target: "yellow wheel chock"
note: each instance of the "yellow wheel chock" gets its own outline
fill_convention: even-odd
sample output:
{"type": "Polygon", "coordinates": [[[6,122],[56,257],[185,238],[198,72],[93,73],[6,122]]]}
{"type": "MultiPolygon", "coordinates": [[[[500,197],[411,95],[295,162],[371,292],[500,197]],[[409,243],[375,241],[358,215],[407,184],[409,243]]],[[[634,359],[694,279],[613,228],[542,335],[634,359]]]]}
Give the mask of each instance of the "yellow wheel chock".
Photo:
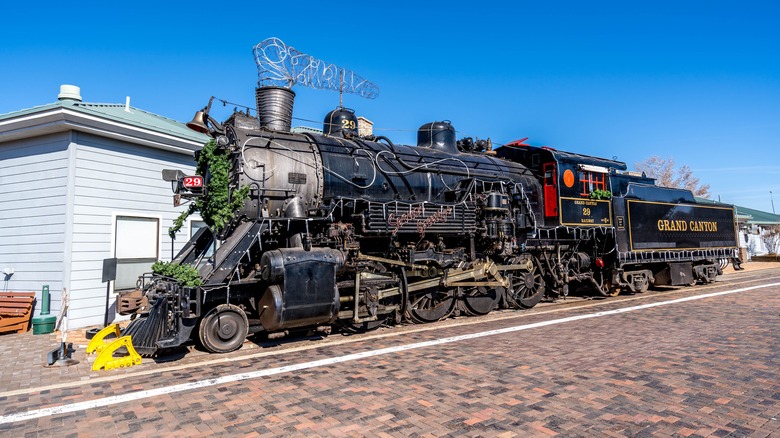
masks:
{"type": "Polygon", "coordinates": [[[111,335],[111,334],[115,335],[115,338],[120,338],[121,335],[119,325],[117,324],[112,324],[107,326],[98,332],[90,341],[88,345],[86,350],[86,354],[90,354],[95,352],[100,353],[110,342],[104,341],[105,337],[111,335]]]}
{"type": "Polygon", "coordinates": [[[142,364],[142,357],[137,353],[132,344],[131,336],[121,336],[120,328],[118,324],[112,324],[99,331],[92,339],[88,345],[86,351],[87,354],[96,353],[98,354],[92,367],[93,372],[102,369],[108,370],[142,364]],[[114,353],[121,347],[125,347],[129,355],[121,357],[113,357],[114,353]],[[112,334],[117,338],[106,342],[105,338],[112,334]]]}
{"type": "Polygon", "coordinates": [[[132,344],[131,336],[123,336],[106,345],[98,355],[92,367],[93,372],[102,369],[108,370],[142,364],[142,357],[137,353],[132,344]],[[118,357],[113,356],[114,352],[121,347],[127,348],[128,356],[118,357]]]}

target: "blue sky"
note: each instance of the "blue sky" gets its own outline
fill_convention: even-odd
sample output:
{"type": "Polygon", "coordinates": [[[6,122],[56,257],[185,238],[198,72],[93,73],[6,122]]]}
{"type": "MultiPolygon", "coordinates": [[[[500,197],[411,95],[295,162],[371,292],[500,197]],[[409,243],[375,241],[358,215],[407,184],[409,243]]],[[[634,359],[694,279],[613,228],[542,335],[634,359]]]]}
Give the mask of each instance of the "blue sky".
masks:
{"type": "MultiPolygon", "coordinates": [[[[447,2],[428,4],[418,1],[336,3],[332,2],[149,2],[142,0],[130,3],[89,2],[29,2],[27,7],[15,2],[4,6],[4,22],[0,29],[0,114],[55,101],[60,84],[79,85],[85,102],[122,103],[130,95],[131,105],[185,122],[212,96],[251,106],[257,77],[251,47],[271,35],[306,53],[351,69],[380,86],[381,92],[375,101],[345,95],[345,105],[375,122],[376,131],[401,143],[414,143],[418,126],[433,120],[451,120],[461,136],[489,138],[499,144],[528,136],[531,144],[617,159],[633,165],[655,154],[690,166],[702,181],[711,184],[712,198],[771,212],[770,190],[780,211],[780,4],[775,2],[655,1],[642,5],[632,2],[573,1],[447,2]]],[[[318,125],[324,114],[338,104],[338,93],[296,87],[295,124],[318,125]]],[[[216,109],[214,116],[224,119],[233,106],[216,109]]]]}

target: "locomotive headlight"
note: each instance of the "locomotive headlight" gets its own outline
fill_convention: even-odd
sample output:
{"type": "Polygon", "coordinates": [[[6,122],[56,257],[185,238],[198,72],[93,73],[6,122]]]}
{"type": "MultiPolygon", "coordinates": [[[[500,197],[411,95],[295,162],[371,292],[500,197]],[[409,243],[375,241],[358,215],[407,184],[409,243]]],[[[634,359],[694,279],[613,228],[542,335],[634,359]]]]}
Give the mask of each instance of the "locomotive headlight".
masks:
{"type": "Polygon", "coordinates": [[[173,193],[179,193],[181,186],[181,179],[185,176],[184,172],[180,170],[170,169],[162,169],[162,179],[165,181],[171,182],[171,186],[173,193]]]}

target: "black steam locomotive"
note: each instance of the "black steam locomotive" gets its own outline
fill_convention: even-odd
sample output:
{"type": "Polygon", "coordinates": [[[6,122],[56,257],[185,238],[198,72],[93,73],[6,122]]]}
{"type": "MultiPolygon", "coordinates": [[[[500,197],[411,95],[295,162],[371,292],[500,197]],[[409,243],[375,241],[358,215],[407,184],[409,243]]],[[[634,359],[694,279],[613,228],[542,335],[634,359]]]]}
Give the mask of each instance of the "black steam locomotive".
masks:
{"type": "MultiPolygon", "coordinates": [[[[248,187],[250,192],[226,229],[216,236],[203,227],[173,260],[196,267],[204,284],[188,288],[171,278],[147,275],[143,280],[137,307],[124,305],[124,311],[138,314],[125,330],[142,355],[179,345],[194,337],[210,352],[228,352],[239,348],[249,333],[262,333],[270,339],[301,331],[328,333],[335,326],[352,333],[372,330],[384,324],[435,322],[454,314],[483,315],[497,308],[531,308],[544,298],[554,299],[584,288],[606,297],[623,291],[644,292],[652,285],[681,285],[713,281],[721,272],[722,260],[737,261],[737,239],[733,208],[698,204],[689,191],[655,186],[653,179],[627,171],[625,163],[514,142],[493,150],[489,141],[457,138],[450,122],[427,123],[419,129],[417,146],[395,145],[389,138],[358,133],[358,120],[352,111],[341,107],[327,114],[322,132],[290,132],[293,92],[283,87],[257,88],[258,118],[238,111],[220,125],[203,111],[187,126],[212,135],[220,152],[230,157],[230,190],[248,187]]],[[[199,195],[183,191],[183,197],[199,195]]]]}

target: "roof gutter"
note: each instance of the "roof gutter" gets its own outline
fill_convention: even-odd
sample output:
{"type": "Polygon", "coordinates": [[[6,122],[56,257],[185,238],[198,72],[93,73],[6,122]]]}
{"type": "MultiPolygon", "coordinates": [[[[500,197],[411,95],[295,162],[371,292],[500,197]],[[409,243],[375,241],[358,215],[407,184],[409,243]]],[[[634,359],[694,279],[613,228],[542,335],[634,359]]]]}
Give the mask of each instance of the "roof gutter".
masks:
{"type": "Polygon", "coordinates": [[[202,142],[176,136],[145,128],[85,114],[65,108],[57,108],[0,121],[0,144],[19,139],[72,130],[98,135],[158,149],[191,155],[203,146],[202,142]]]}

